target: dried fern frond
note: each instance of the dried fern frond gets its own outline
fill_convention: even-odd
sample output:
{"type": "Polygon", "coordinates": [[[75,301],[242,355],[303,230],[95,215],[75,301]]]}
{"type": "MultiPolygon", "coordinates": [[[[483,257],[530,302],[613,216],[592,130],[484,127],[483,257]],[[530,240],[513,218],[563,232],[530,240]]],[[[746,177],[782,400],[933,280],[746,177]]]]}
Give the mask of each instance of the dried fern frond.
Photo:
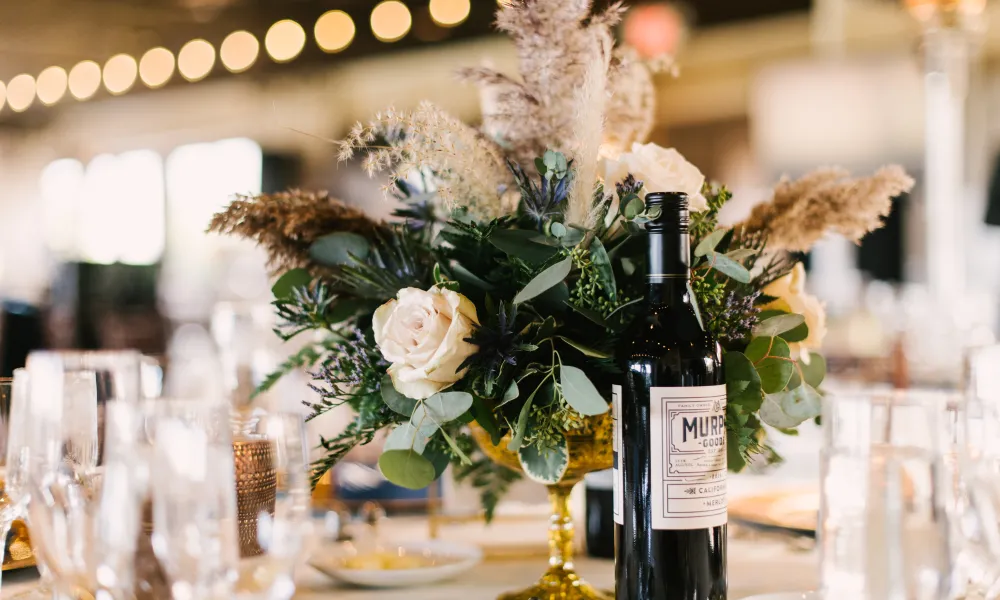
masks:
{"type": "Polygon", "coordinates": [[[382,227],[359,210],[331,197],[326,192],[291,191],[255,196],[238,195],[226,209],[214,215],[207,231],[238,236],[255,241],[267,251],[271,271],[276,274],[290,269],[310,266],[309,248],[318,237],[335,232],[352,232],[371,237],[382,227]]]}
{"type": "Polygon", "coordinates": [[[391,179],[384,189],[388,195],[395,187],[395,182],[415,171],[433,174],[439,197],[451,207],[465,206],[476,218],[492,218],[502,214],[501,195],[512,181],[499,146],[479,131],[431,103],[424,102],[414,111],[399,111],[391,108],[379,114],[367,125],[357,124],[342,144],[340,160],[348,160],[358,151],[365,151],[364,167],[371,177],[380,172],[388,172],[391,179]],[[376,147],[371,143],[380,138],[387,140],[389,145],[376,147]]]}
{"type": "Polygon", "coordinates": [[[748,233],[760,233],[766,235],[768,249],[801,252],[807,251],[827,233],[836,233],[856,243],[866,234],[881,227],[884,219],[890,212],[893,198],[912,189],[915,181],[899,166],[894,165],[880,168],[873,176],[853,179],[845,169],[825,168],[814,171],[797,180],[784,179],[778,183],[770,200],[755,207],[748,218],[738,226],[748,233]]]}

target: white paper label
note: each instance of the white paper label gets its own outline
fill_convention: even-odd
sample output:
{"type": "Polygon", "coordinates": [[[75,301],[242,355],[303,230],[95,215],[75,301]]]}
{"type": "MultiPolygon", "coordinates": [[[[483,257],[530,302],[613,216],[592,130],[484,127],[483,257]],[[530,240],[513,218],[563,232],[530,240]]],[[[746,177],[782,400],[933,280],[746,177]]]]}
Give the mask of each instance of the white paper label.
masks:
{"type": "Polygon", "coordinates": [[[621,466],[622,435],[620,418],[621,412],[622,386],[613,384],[612,389],[613,448],[613,519],[616,524],[624,525],[623,514],[623,474],[621,466]]]}
{"type": "MultiPolygon", "coordinates": [[[[727,523],[726,475],[727,468],[725,418],[726,400],[726,385],[697,387],[655,387],[650,389],[650,423],[652,528],[659,530],[704,529],[727,523]]],[[[615,441],[617,452],[620,442],[616,434],[615,441]]]]}

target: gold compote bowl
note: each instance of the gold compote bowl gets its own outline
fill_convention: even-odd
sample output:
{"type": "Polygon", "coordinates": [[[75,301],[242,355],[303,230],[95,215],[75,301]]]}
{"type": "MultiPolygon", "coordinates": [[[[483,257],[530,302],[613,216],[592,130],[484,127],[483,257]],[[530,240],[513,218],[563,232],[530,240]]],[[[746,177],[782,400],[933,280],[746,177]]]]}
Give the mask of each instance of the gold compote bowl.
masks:
{"type": "MultiPolygon", "coordinates": [[[[547,487],[552,509],[549,528],[549,568],[535,585],[525,590],[501,595],[498,600],[613,600],[613,594],[598,591],[581,579],[574,569],[573,558],[574,527],[568,501],[571,490],[587,473],[611,468],[613,463],[612,438],[613,434],[611,413],[587,417],[582,428],[566,434],[568,453],[568,467],[560,481],[547,487]]],[[[523,472],[517,453],[506,449],[510,435],[504,437],[498,445],[494,446],[488,433],[473,424],[472,434],[477,443],[490,460],[502,466],[519,472],[523,472]]]]}

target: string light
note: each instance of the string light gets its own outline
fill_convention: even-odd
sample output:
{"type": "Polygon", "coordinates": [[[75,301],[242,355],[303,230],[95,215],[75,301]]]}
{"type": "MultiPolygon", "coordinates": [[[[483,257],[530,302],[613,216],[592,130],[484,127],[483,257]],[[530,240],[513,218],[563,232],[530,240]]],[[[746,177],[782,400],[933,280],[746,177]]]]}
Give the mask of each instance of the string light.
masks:
{"type": "Polygon", "coordinates": [[[150,88],[155,89],[161,87],[167,83],[173,75],[175,68],[175,59],[173,53],[167,49],[162,47],[156,47],[146,52],[140,61],[139,66],[139,75],[145,85],[150,88]]]}
{"type": "Polygon", "coordinates": [[[298,56],[305,46],[306,34],[301,25],[295,21],[286,19],[272,24],[265,37],[265,47],[271,58],[277,62],[289,62],[298,56]]]}
{"type": "Polygon", "coordinates": [[[34,100],[36,91],[35,80],[31,75],[25,74],[19,74],[10,80],[7,86],[7,102],[10,108],[16,112],[21,112],[30,107],[34,100]]]}
{"type": "Polygon", "coordinates": [[[238,73],[247,70],[254,64],[258,57],[260,44],[254,35],[246,31],[236,31],[227,36],[220,47],[220,58],[226,69],[234,73],[238,73]]]}
{"type": "Polygon", "coordinates": [[[412,16],[407,6],[398,0],[385,0],[374,8],[371,14],[370,22],[373,33],[381,42],[395,42],[406,36],[412,25],[412,16]]]}
{"type": "Polygon", "coordinates": [[[178,69],[183,77],[190,82],[195,82],[207,77],[215,63],[215,49],[210,43],[202,39],[191,40],[184,45],[178,55],[177,61],[178,69]]]}
{"type": "Polygon", "coordinates": [[[471,5],[470,0],[430,0],[429,9],[432,19],[440,25],[447,27],[453,27],[458,25],[465,21],[469,16],[471,11],[471,5]]]}
{"type": "Polygon", "coordinates": [[[314,33],[318,46],[324,51],[330,53],[342,51],[350,45],[356,35],[356,27],[352,18],[345,11],[333,10],[322,15],[317,21],[314,28],[314,33]]]}
{"type": "Polygon", "coordinates": [[[70,70],[68,81],[68,86],[71,94],[77,99],[82,101],[90,98],[96,93],[100,86],[101,82],[101,68],[96,62],[88,60],[79,63],[70,70]]]}
{"type": "Polygon", "coordinates": [[[134,84],[136,80],[138,72],[138,66],[135,58],[127,54],[119,54],[110,58],[105,64],[103,72],[103,78],[105,87],[112,95],[120,95],[128,91],[134,84]]]}
{"type": "Polygon", "coordinates": [[[39,75],[36,82],[36,93],[39,99],[44,105],[49,106],[58,102],[65,95],[68,85],[68,74],[62,67],[52,66],[43,70],[39,75]]]}

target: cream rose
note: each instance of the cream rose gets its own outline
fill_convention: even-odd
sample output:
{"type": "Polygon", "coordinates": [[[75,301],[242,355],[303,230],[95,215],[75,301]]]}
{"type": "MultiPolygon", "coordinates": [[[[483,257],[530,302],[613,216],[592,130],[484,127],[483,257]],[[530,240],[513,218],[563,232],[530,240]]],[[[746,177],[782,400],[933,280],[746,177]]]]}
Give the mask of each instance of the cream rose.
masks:
{"type": "Polygon", "coordinates": [[[397,391],[412,399],[425,399],[459,381],[465,373],[458,369],[465,359],[476,351],[476,346],[465,341],[472,333],[474,324],[478,324],[477,312],[471,301],[457,292],[436,287],[426,291],[414,288],[406,288],[399,291],[396,299],[389,301],[376,310],[373,317],[373,327],[375,340],[384,358],[391,363],[388,372],[397,391]]]}
{"type": "Polygon", "coordinates": [[[816,350],[820,348],[827,332],[825,308],[823,303],[817,298],[805,292],[805,283],[806,273],[802,263],[797,263],[791,272],[769,284],[762,290],[764,294],[778,299],[760,308],[765,309],[775,309],[803,315],[809,331],[806,339],[800,342],[789,343],[792,353],[792,357],[809,364],[809,350],[816,350]]]}
{"type": "Polygon", "coordinates": [[[630,173],[637,179],[644,182],[643,197],[645,192],[683,192],[688,195],[690,211],[699,212],[707,209],[707,201],[701,193],[705,178],[698,168],[686,160],[679,152],[672,148],[664,148],[652,143],[644,144],[634,143],[630,152],[621,153],[616,159],[604,159],[604,181],[607,186],[612,186],[623,179],[630,173]]]}

